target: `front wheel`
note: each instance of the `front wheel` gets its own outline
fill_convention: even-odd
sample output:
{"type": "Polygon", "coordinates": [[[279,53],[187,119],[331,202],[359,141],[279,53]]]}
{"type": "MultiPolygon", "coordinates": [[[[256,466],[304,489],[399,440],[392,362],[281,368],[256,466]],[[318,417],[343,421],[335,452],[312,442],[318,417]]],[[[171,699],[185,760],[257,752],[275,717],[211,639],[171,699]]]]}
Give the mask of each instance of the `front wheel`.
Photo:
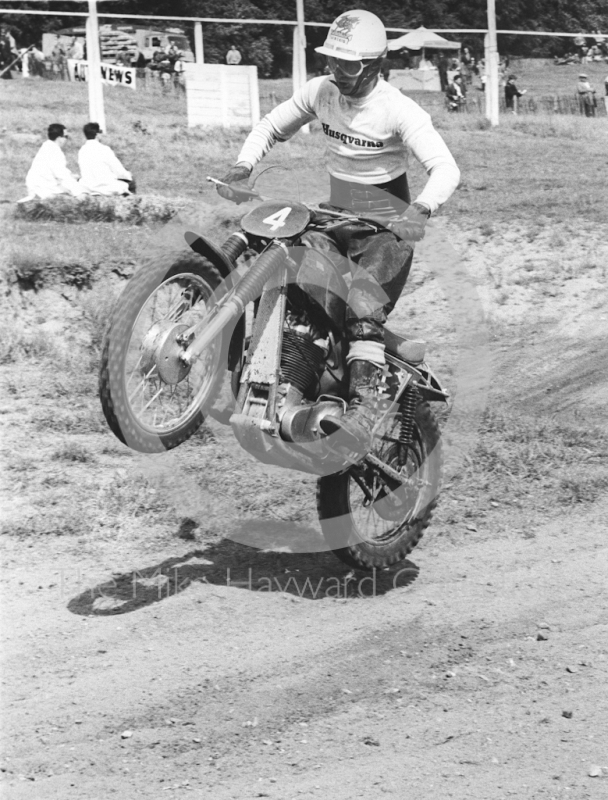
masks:
{"type": "Polygon", "coordinates": [[[318,482],[317,499],[319,517],[324,537],[337,557],[350,566],[358,569],[385,568],[404,560],[418,542],[429,523],[437,501],[441,478],[442,458],[439,428],[428,403],[419,401],[416,408],[412,441],[407,445],[400,443],[401,414],[397,413],[389,418],[378,433],[373,453],[384,462],[408,479],[398,489],[392,489],[377,470],[363,462],[344,472],[320,478],[318,482]]]}
{"type": "Polygon", "coordinates": [[[222,280],[216,269],[203,258],[189,251],[167,254],[143,266],[132,278],[117,302],[103,343],[99,380],[100,401],[109,427],[122,442],[141,452],[159,452],[176,447],[188,438],[200,427],[220,385],[223,374],[223,344],[221,335],[189,368],[179,358],[185,346],[180,336],[209,313],[209,301],[222,280]]]}

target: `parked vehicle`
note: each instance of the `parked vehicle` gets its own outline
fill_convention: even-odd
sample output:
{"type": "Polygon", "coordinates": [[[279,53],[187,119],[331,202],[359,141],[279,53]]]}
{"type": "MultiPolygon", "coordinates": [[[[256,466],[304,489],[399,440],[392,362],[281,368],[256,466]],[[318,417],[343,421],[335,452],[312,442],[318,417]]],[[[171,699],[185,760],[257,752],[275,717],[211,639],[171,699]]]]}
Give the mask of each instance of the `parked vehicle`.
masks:
{"type": "MultiPolygon", "coordinates": [[[[179,28],[171,28],[164,30],[136,28],[132,26],[101,25],[100,30],[100,41],[102,60],[108,63],[117,63],[119,54],[126,48],[133,62],[141,55],[149,63],[157,51],[168,49],[173,43],[181,53],[183,62],[195,62],[195,57],[185,32],[179,28]]],[[[51,58],[55,46],[59,44],[67,54],[76,39],[84,45],[86,41],[86,29],[81,26],[43,34],[43,52],[47,58],[51,58]]]]}

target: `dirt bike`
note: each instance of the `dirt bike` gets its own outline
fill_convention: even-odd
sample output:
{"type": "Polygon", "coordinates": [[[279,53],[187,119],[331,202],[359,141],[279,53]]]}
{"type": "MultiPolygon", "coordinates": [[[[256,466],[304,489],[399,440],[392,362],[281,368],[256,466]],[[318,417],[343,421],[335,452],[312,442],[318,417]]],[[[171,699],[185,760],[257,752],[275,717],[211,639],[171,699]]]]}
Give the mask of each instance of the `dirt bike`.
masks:
{"type": "Polygon", "coordinates": [[[348,286],[343,274],[329,256],[302,246],[307,231],[331,231],[351,224],[381,231],[387,223],[327,206],[262,199],[257,190],[232,188],[241,200],[255,198],[262,202],[243,216],[239,229],[220,246],[193,232],[184,233],[189,250],[152,260],[135,273],[114,307],[103,345],[99,382],[102,407],[111,430],[124,443],[139,452],[158,452],[177,447],[195,433],[212,409],[228,370],[233,401],[229,422],[240,445],[259,461],[318,475],[317,508],[323,536],[338,558],[354,568],[384,568],[403,560],[420,539],[436,505],[440,484],[442,459],[439,427],[428,402],[447,401],[448,395],[424,360],[425,346],[386,328],[386,362],[380,391],[372,451],[352,452],[323,432],[322,420],[345,413],[348,399],[344,330],[348,286]]]}

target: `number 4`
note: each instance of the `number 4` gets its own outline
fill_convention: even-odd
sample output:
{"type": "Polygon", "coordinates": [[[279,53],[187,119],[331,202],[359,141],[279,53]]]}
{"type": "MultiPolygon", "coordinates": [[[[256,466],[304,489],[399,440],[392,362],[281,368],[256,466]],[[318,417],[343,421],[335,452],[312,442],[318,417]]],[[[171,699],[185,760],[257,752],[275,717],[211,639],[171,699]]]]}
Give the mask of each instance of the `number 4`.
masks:
{"type": "Polygon", "coordinates": [[[291,207],[286,207],[269,216],[263,220],[263,223],[271,226],[271,231],[275,231],[284,226],[287,218],[289,215],[292,209],[291,207]]]}

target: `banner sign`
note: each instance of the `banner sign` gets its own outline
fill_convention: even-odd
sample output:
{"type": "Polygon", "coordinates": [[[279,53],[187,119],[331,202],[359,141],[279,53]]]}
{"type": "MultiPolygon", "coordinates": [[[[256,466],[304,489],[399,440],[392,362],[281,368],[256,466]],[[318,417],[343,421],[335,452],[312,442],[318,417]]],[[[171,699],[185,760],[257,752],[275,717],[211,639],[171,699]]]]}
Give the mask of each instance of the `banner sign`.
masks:
{"type": "MultiPolygon", "coordinates": [[[[136,68],[121,66],[113,64],[101,63],[101,69],[102,83],[114,86],[125,86],[136,90],[136,68]]],[[[88,61],[69,59],[67,61],[70,81],[88,82],[88,61]]]]}
{"type": "Polygon", "coordinates": [[[199,126],[249,129],[259,121],[260,115],[257,70],[255,66],[185,63],[186,88],[188,121],[188,126],[199,126]]]}

